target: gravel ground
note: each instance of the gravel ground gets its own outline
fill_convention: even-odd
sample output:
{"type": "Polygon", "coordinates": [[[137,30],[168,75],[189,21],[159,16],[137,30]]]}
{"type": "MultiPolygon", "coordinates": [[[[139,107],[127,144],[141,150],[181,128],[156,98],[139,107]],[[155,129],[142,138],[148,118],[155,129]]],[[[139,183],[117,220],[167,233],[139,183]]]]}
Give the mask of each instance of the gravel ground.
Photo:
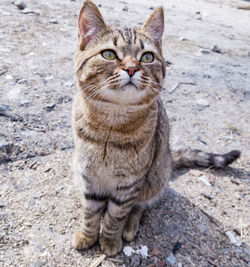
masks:
{"type": "MultiPolygon", "coordinates": [[[[210,169],[182,170],[174,173],[168,190],[161,201],[144,214],[138,235],[134,241],[126,244],[135,250],[143,246],[148,247],[148,256],[134,254],[128,257],[123,251],[115,257],[102,259],[100,266],[249,266],[250,260],[249,206],[250,158],[250,70],[250,1],[212,0],[181,0],[115,1],[96,1],[109,24],[122,25],[140,25],[156,6],[163,5],[165,9],[165,19],[164,54],[167,61],[167,76],[162,96],[172,125],[171,146],[175,148],[190,146],[208,151],[221,152],[237,149],[242,150],[242,156],[234,165],[222,172],[210,169]]],[[[0,198],[0,266],[90,266],[102,255],[98,244],[89,250],[78,253],[71,246],[72,233],[80,226],[81,205],[71,180],[71,158],[73,147],[71,128],[71,106],[73,96],[76,90],[73,66],[73,56],[77,43],[76,20],[82,1],[59,0],[25,1],[26,9],[21,10],[10,1],[1,0],[0,17],[0,164],[1,177],[0,198]]]]}

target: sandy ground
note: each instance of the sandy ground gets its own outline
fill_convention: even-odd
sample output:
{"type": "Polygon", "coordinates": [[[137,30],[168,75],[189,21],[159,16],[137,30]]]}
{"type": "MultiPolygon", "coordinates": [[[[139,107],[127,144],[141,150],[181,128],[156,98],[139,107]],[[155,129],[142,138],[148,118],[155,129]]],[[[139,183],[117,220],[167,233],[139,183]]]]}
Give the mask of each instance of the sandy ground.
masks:
{"type": "MultiPolygon", "coordinates": [[[[175,148],[190,146],[208,151],[221,152],[237,149],[242,151],[242,158],[225,171],[205,170],[182,170],[173,174],[169,189],[159,203],[145,213],[139,232],[135,240],[125,245],[136,249],[142,246],[148,246],[148,257],[137,255],[127,256],[122,252],[114,258],[106,258],[101,262],[101,266],[182,266],[249,266],[250,258],[249,210],[250,154],[250,6],[249,1],[197,0],[182,1],[178,0],[98,1],[101,11],[109,24],[122,25],[141,25],[155,6],[163,5],[165,9],[164,55],[167,62],[167,76],[162,96],[172,125],[171,146],[175,148]],[[230,240],[228,235],[232,235],[234,239],[230,240]]],[[[80,226],[81,205],[71,181],[72,175],[70,165],[73,148],[71,129],[71,103],[76,89],[72,59],[77,45],[76,20],[82,1],[58,0],[24,1],[28,8],[21,12],[11,1],[1,0],[0,9],[0,162],[1,177],[0,198],[0,266],[90,266],[101,254],[98,244],[89,250],[78,253],[71,246],[72,233],[80,226]]]]}

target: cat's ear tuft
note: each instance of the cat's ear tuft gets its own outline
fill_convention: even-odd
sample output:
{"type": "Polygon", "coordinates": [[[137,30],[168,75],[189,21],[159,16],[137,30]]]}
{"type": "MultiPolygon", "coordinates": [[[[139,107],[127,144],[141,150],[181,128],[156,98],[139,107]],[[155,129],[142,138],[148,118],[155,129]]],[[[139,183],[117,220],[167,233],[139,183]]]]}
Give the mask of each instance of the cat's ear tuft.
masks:
{"type": "Polygon", "coordinates": [[[162,7],[158,7],[152,12],[147,20],[142,27],[142,30],[146,32],[153,41],[158,44],[161,44],[162,37],[164,29],[164,11],[162,7]]]}
{"type": "Polygon", "coordinates": [[[102,16],[98,8],[95,3],[91,0],[86,0],[83,5],[80,11],[78,19],[78,32],[80,39],[80,48],[84,49],[84,48],[88,42],[89,43],[92,39],[96,38],[100,32],[106,29],[106,25],[102,16]]]}

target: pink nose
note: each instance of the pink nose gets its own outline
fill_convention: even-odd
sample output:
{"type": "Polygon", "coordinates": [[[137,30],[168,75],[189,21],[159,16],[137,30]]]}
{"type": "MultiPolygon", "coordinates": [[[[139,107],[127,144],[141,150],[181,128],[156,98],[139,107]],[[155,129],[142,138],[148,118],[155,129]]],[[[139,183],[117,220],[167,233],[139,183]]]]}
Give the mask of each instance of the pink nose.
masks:
{"type": "Polygon", "coordinates": [[[122,69],[127,72],[131,78],[135,73],[135,72],[139,70],[139,68],[137,67],[129,67],[122,69]]]}

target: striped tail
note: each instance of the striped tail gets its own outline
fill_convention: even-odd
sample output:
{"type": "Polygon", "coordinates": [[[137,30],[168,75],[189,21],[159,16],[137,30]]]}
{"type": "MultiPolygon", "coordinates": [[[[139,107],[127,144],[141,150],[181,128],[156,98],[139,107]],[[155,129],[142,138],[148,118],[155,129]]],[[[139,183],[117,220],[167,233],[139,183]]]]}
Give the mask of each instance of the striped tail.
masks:
{"type": "Polygon", "coordinates": [[[227,153],[223,154],[219,154],[207,153],[203,151],[200,150],[187,148],[172,152],[173,168],[174,169],[189,167],[205,167],[224,168],[228,165],[230,164],[240,157],[241,152],[237,150],[233,150],[227,153]]]}

